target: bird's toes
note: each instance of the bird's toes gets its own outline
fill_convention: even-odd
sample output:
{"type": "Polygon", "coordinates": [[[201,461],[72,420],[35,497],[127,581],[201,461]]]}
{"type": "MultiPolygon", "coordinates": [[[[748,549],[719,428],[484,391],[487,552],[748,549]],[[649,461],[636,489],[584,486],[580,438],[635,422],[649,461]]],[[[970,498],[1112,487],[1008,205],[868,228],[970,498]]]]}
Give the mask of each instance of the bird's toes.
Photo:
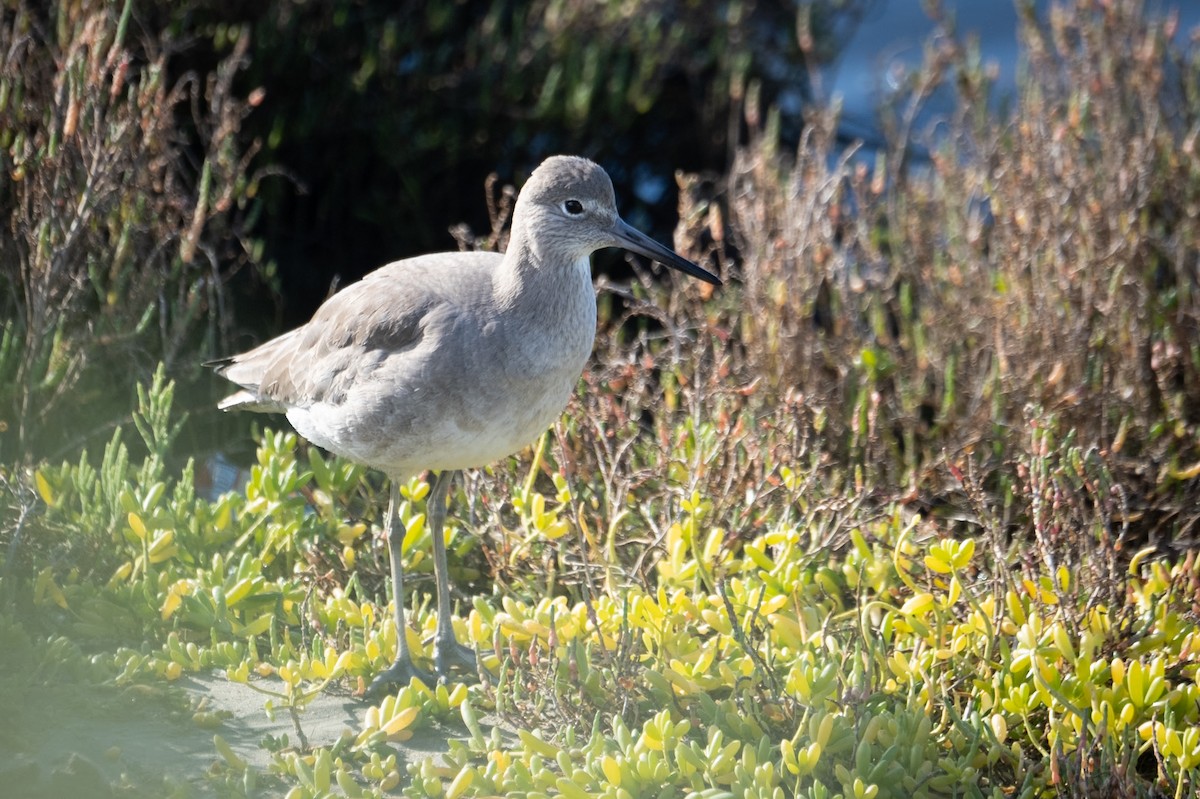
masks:
{"type": "Polygon", "coordinates": [[[364,692],[363,697],[369,701],[377,701],[397,686],[401,687],[409,684],[414,676],[430,687],[436,685],[436,679],[433,675],[415,666],[410,659],[398,659],[390,666],[375,677],[364,692]]]}
{"type": "Polygon", "coordinates": [[[436,670],[440,678],[447,679],[452,669],[457,666],[472,674],[476,674],[478,670],[478,659],[474,650],[463,645],[453,638],[449,637],[435,641],[433,657],[436,670]]]}

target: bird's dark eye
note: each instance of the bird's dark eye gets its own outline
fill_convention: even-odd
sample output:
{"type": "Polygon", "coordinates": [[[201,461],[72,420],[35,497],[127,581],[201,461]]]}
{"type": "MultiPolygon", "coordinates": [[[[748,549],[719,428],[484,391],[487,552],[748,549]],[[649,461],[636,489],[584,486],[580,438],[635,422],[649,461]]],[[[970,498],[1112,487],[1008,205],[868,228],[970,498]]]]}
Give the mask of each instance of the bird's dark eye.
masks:
{"type": "Polygon", "coordinates": [[[568,214],[573,216],[582,214],[584,210],[582,203],[580,201],[573,199],[569,199],[564,202],[563,207],[568,214]]]}

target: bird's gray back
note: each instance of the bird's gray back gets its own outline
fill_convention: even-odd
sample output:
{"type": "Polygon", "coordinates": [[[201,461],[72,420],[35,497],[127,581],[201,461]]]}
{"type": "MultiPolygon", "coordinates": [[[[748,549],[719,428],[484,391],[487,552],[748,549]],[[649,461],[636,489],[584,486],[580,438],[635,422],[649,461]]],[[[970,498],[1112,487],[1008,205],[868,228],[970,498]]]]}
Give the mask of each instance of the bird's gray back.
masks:
{"type": "Polygon", "coordinates": [[[364,372],[371,373],[378,357],[401,355],[416,345],[437,320],[439,306],[476,307],[484,303],[491,286],[491,273],[502,257],[494,253],[444,253],[403,260],[381,267],[329,298],[304,325],[233,358],[220,374],[256,394],[258,399],[283,408],[306,407],[315,402],[343,403],[349,386],[364,372]]]}

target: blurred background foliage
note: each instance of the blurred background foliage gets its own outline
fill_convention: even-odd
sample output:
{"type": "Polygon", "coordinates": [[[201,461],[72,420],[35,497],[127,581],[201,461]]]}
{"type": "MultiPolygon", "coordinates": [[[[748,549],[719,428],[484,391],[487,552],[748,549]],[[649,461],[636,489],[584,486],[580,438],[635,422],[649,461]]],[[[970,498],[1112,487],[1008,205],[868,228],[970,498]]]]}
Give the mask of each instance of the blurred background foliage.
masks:
{"type": "MultiPolygon", "coordinates": [[[[228,49],[241,30],[249,30],[253,44],[244,85],[266,88],[260,112],[246,121],[247,136],[264,143],[263,157],[289,178],[263,184],[263,196],[272,210],[259,230],[285,284],[285,322],[302,322],[327,294],[332,275],[349,280],[395,257],[454,247],[449,227],[460,222],[485,230],[490,220],[480,194],[484,176],[495,171],[505,183],[518,183],[546,156],[562,152],[583,153],[605,164],[614,176],[625,214],[662,232],[674,221],[674,170],[724,170],[740,129],[739,103],[749,82],[761,83],[768,98],[802,89],[806,72],[794,32],[798,13],[794,3],[745,0],[719,4],[686,0],[535,0],[374,3],[322,0],[315,2],[274,2],[252,9],[239,3],[201,3],[190,11],[185,24],[228,49]]],[[[806,14],[819,21],[857,4],[834,0],[813,5],[806,14]]]]}

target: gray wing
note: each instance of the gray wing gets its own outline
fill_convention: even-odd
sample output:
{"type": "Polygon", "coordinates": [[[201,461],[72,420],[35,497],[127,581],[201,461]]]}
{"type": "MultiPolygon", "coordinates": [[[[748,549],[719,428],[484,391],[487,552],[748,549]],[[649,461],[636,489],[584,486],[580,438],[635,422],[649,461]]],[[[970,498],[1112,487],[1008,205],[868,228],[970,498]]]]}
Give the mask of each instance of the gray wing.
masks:
{"type": "Polygon", "coordinates": [[[282,412],[294,407],[306,407],[315,402],[340,403],[351,385],[376,369],[382,361],[401,358],[420,344],[428,323],[453,295],[456,304],[491,292],[491,271],[502,256],[492,253],[447,253],[407,259],[380,268],[326,300],[308,323],[242,354],[214,363],[217,373],[244,388],[219,403],[222,410],[239,409],[266,412],[282,412]]]}

